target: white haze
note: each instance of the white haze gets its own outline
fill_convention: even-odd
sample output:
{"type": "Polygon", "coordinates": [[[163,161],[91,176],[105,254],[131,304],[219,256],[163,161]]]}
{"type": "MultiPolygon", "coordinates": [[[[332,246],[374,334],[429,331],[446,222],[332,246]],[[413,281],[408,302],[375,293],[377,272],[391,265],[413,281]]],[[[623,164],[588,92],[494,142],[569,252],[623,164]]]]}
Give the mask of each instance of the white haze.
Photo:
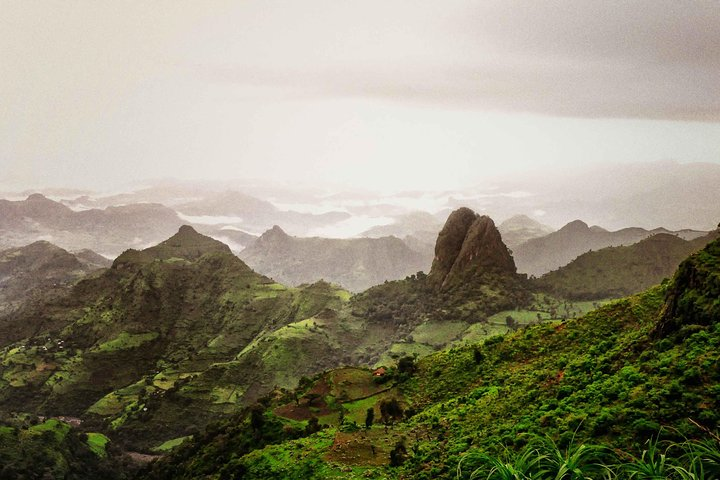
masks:
{"type": "Polygon", "coordinates": [[[585,0],[539,2],[498,0],[394,1],[281,0],[116,2],[107,0],[56,2],[30,0],[4,3],[0,24],[0,188],[15,189],[59,186],[115,190],[155,177],[195,180],[253,179],[338,189],[363,188],[382,192],[457,189],[483,184],[489,177],[543,169],[572,169],[582,165],[676,160],[682,162],[720,162],[720,3],[641,0],[608,3],[585,0]]]}

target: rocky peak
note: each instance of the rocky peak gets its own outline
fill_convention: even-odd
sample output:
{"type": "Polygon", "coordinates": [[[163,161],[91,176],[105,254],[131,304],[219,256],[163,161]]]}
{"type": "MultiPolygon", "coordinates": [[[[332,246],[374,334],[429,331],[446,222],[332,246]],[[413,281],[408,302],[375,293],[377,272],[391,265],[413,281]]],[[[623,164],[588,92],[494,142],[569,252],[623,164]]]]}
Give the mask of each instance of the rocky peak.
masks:
{"type": "Polygon", "coordinates": [[[282,228],[275,224],[272,228],[264,232],[259,238],[259,242],[269,242],[273,243],[282,242],[287,240],[291,238],[282,228]]]}
{"type": "Polygon", "coordinates": [[[273,227],[269,230],[266,233],[270,235],[286,237],[288,236],[286,232],[279,226],[277,225],[273,225],[273,227]]]}
{"type": "Polygon", "coordinates": [[[178,257],[193,260],[207,253],[225,253],[232,254],[230,248],[225,244],[208,236],[200,234],[192,227],[188,225],[184,225],[179,228],[177,233],[157,246],[147,250],[156,249],[164,255],[172,257],[178,257]]]}
{"type": "Polygon", "coordinates": [[[463,207],[451,213],[438,237],[435,248],[435,256],[428,279],[437,289],[445,289],[471,279],[478,274],[489,272],[514,275],[517,271],[513,259],[493,221],[487,216],[481,216],[469,209],[463,207]]]}
{"type": "Polygon", "coordinates": [[[192,226],[182,225],[175,235],[157,245],[138,252],[132,249],[125,252],[116,259],[112,266],[116,267],[122,264],[133,263],[146,263],[158,259],[165,260],[173,258],[180,258],[193,261],[208,253],[222,253],[232,255],[230,248],[224,243],[199,233],[192,226]]]}

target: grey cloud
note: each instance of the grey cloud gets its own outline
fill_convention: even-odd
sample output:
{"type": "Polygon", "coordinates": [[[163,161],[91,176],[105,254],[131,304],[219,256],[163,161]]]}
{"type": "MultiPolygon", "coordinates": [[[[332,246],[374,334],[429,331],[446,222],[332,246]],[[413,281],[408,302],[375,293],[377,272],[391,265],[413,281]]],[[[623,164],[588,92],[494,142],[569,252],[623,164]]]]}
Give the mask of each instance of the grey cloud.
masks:
{"type": "MultiPolygon", "coordinates": [[[[399,46],[391,44],[396,32],[387,18],[374,29],[352,28],[347,34],[368,38],[345,39],[338,24],[328,28],[328,41],[337,45],[324,55],[322,37],[301,45],[307,52],[297,51],[290,67],[245,58],[223,65],[206,66],[217,79],[242,83],[293,87],[297,95],[374,96],[405,101],[441,103],[498,110],[521,111],[585,117],[623,117],[720,121],[720,29],[720,2],[629,1],[621,2],[573,1],[543,2],[451,2],[437,24],[430,27],[418,18],[396,19],[406,41],[399,46]],[[368,51],[359,47],[367,39],[368,51]],[[406,42],[414,34],[415,44],[406,42]]],[[[269,45],[266,55],[282,56],[282,41],[269,45]]],[[[408,9],[419,8],[424,4],[406,3],[408,9]]],[[[328,22],[345,22],[347,18],[330,18],[328,22]]]]}

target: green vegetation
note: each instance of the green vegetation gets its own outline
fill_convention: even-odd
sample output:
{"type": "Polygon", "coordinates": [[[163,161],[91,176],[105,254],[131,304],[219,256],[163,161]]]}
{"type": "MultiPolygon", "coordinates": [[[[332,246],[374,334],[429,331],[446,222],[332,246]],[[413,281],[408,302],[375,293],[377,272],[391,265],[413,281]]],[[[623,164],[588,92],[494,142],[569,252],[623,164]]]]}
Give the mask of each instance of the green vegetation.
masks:
{"type": "MultiPolygon", "coordinates": [[[[399,478],[428,479],[509,478],[716,478],[718,439],[713,432],[720,426],[720,318],[718,304],[720,242],[714,243],[682,264],[672,284],[655,287],[640,295],[612,302],[580,318],[530,325],[515,332],[487,339],[484,343],[459,346],[423,357],[401,377],[391,368],[383,384],[393,388],[389,393],[378,394],[376,404],[364,399],[340,402],[319,379],[308,384],[299,400],[289,404],[303,406],[312,397],[308,410],[294,409],[295,421],[312,419],[313,411],[342,410],[341,421],[299,440],[283,439],[252,446],[252,451],[215,463],[208,442],[225,437],[228,444],[234,441],[228,426],[209,438],[188,444],[186,452],[159,463],[147,478],[169,478],[168,473],[188,470],[187,477],[215,474],[245,478],[399,478]],[[367,409],[373,408],[373,424],[366,430],[367,409]],[[402,415],[385,406],[395,399],[402,415]]],[[[290,412],[272,406],[283,399],[271,396],[265,419],[273,408],[278,416],[290,412]]],[[[286,433],[295,429],[286,423],[286,433]]]]}
{"type": "MultiPolygon", "coordinates": [[[[41,479],[48,478],[55,479],[82,480],[105,479],[112,480],[125,478],[118,465],[114,462],[105,458],[106,454],[105,446],[108,440],[104,435],[91,433],[86,435],[75,431],[67,424],[55,419],[50,419],[40,422],[29,418],[9,417],[0,421],[0,479],[41,479]]],[[[128,474],[132,473],[132,469],[125,469],[128,474]]]]}
{"type": "Polygon", "coordinates": [[[155,452],[160,452],[164,453],[170,451],[184,443],[185,441],[190,440],[193,436],[185,436],[169,440],[151,449],[155,452]]]}
{"type": "Polygon", "coordinates": [[[632,476],[617,465],[665,462],[674,473],[695,467],[686,450],[712,447],[711,436],[720,427],[720,241],[684,261],[673,280],[623,300],[572,302],[529,291],[527,280],[508,271],[473,269],[454,272],[468,282],[440,288],[421,273],[352,296],[326,281],[290,289],[259,275],[217,245],[203,253],[204,240],[185,230],[180,237],[143,252],[130,252],[104,273],[78,283],[70,295],[18,313],[13,321],[40,322],[36,334],[0,349],[0,402],[3,412],[26,412],[2,420],[0,459],[25,473],[13,477],[93,475],[117,461],[122,449],[140,454],[160,453],[165,457],[142,471],[143,478],[373,478],[454,479],[535,471],[583,470],[585,464],[606,465],[613,475],[632,476]],[[47,413],[78,416],[84,421],[73,428],[57,420],[36,420],[47,413]],[[657,447],[645,447],[650,437],[657,447]]]}
{"type": "Polygon", "coordinates": [[[718,478],[720,474],[720,439],[714,438],[703,440],[687,440],[679,443],[670,441],[660,442],[653,438],[646,442],[639,457],[621,451],[616,452],[602,445],[571,445],[563,450],[549,438],[535,437],[520,452],[506,451],[504,455],[499,457],[471,451],[464,455],[458,463],[455,478],[459,479],[513,479],[518,480],[576,478],[635,479],[662,480],[682,480],[718,478]]]}
{"type": "MultiPolygon", "coordinates": [[[[276,385],[294,388],[301,377],[339,365],[344,338],[354,339],[353,332],[362,332],[362,324],[349,315],[347,321],[336,322],[337,312],[343,309],[350,294],[325,282],[290,289],[253,272],[220,243],[186,229],[164,243],[141,252],[127,251],[108,271],[80,282],[66,298],[52,299],[21,312],[13,321],[47,327],[16,343],[3,344],[0,353],[0,405],[4,411],[22,411],[38,415],[49,410],[90,420],[103,432],[146,452],[164,442],[194,433],[213,418],[231,416],[276,385]],[[295,351],[305,351],[305,358],[297,358],[295,351]],[[187,410],[198,412],[187,417],[187,410]]],[[[345,353],[350,364],[358,358],[345,353]]]]}
{"type": "Polygon", "coordinates": [[[700,249],[715,236],[715,234],[690,241],[668,234],[657,234],[629,246],[609,247],[582,254],[567,265],[546,274],[535,281],[535,287],[556,296],[570,300],[594,300],[606,298],[618,298],[640,292],[661,282],[664,278],[672,276],[680,263],[691,253],[700,249]]]}
{"type": "Polygon", "coordinates": [[[100,433],[91,433],[93,432],[87,434],[87,444],[93,452],[97,455],[101,457],[106,457],[107,455],[106,447],[110,440],[108,437],[100,433]]]}
{"type": "Polygon", "coordinates": [[[132,334],[125,332],[123,332],[115,338],[97,346],[97,351],[104,352],[111,352],[117,350],[130,349],[140,347],[140,346],[157,338],[159,333],[155,332],[143,333],[136,334],[132,334]]]}

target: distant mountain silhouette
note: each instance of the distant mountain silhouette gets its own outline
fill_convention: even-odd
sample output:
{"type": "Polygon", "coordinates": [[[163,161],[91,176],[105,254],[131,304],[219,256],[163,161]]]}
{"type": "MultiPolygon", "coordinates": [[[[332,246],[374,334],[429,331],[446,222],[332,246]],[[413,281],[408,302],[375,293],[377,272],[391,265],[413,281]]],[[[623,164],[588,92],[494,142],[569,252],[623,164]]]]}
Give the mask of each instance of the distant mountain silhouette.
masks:
{"type": "Polygon", "coordinates": [[[69,252],[46,241],[38,241],[26,246],[8,249],[0,251],[0,315],[7,314],[25,302],[41,295],[56,294],[65,290],[88,273],[111,266],[111,261],[89,250],[84,250],[75,254],[69,252]]]}
{"type": "Polygon", "coordinates": [[[535,220],[525,215],[516,215],[498,224],[498,229],[502,236],[503,241],[511,250],[523,243],[534,238],[538,238],[552,233],[554,229],[535,220]]]}
{"type": "Polygon", "coordinates": [[[0,229],[4,233],[0,238],[0,247],[7,247],[24,245],[40,239],[47,239],[63,248],[74,250],[87,248],[108,256],[113,256],[130,247],[140,247],[157,242],[171,234],[183,223],[176,213],[171,209],[159,204],[135,204],[108,207],[102,210],[94,209],[75,211],[60,203],[49,199],[40,194],[32,194],[26,200],[18,201],[0,200],[0,229]]]}
{"type": "Polygon", "coordinates": [[[253,269],[282,283],[290,285],[297,285],[314,282],[322,279],[342,286],[352,291],[360,291],[388,280],[398,280],[428,267],[422,255],[410,249],[403,241],[394,237],[339,239],[333,239],[314,237],[296,237],[288,235],[278,226],[274,226],[238,255],[253,269]]]}
{"type": "Polygon", "coordinates": [[[224,192],[209,194],[200,199],[176,206],[176,210],[183,215],[215,217],[230,217],[229,223],[235,223],[251,231],[263,230],[274,224],[283,224],[293,231],[308,232],[315,228],[331,225],[350,218],[350,214],[346,212],[336,211],[319,214],[315,214],[280,210],[271,203],[236,191],[229,190],[224,192]],[[235,216],[236,220],[230,220],[235,216]]]}

